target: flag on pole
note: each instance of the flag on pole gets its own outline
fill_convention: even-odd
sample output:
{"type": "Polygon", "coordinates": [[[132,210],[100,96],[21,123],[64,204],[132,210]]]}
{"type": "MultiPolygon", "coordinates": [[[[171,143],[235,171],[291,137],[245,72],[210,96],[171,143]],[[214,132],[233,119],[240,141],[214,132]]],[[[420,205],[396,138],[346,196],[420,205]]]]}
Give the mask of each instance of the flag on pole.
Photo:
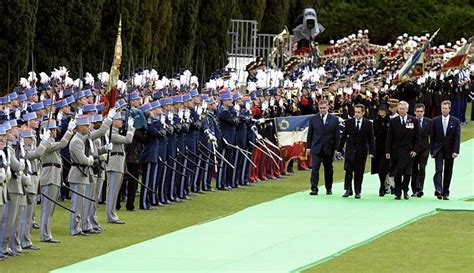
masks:
{"type": "Polygon", "coordinates": [[[414,66],[415,68],[413,72],[415,76],[419,74],[419,72],[421,76],[424,72],[423,65],[424,67],[424,56],[426,55],[425,51],[429,46],[432,41],[439,31],[439,28],[431,37],[429,41],[425,42],[422,47],[421,47],[414,52],[393,79],[392,83],[397,84],[407,80],[409,77],[409,73],[414,66]]]}
{"type": "Polygon", "coordinates": [[[107,115],[110,108],[114,107],[116,101],[117,87],[118,82],[120,73],[120,67],[122,59],[122,53],[121,30],[121,17],[119,21],[118,32],[114,52],[114,57],[110,72],[109,80],[106,88],[105,97],[105,103],[103,113],[104,117],[107,115]]]}
{"type": "Polygon", "coordinates": [[[466,43],[466,44],[459,48],[458,49],[453,57],[452,57],[444,64],[442,69],[445,70],[450,69],[454,69],[459,68],[464,66],[469,52],[472,45],[472,43],[466,43]]]}
{"type": "Polygon", "coordinates": [[[299,158],[306,161],[306,145],[308,130],[309,122],[313,115],[305,115],[301,116],[276,117],[277,136],[280,149],[282,156],[284,160],[285,164],[290,160],[295,158],[299,158]]]}

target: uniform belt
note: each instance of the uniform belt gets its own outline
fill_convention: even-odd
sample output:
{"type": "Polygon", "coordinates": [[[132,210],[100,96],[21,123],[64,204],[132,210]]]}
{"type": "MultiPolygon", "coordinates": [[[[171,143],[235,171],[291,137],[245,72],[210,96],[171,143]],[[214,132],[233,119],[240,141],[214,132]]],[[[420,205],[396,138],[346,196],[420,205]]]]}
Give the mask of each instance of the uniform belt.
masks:
{"type": "Polygon", "coordinates": [[[111,152],[110,155],[113,156],[117,155],[121,156],[125,156],[124,152],[111,152]]]}
{"type": "Polygon", "coordinates": [[[54,167],[52,166],[59,168],[61,168],[61,164],[53,163],[46,163],[41,166],[43,167],[54,167]]]}
{"type": "Polygon", "coordinates": [[[36,176],[38,176],[38,172],[32,172],[31,175],[36,176]]]}

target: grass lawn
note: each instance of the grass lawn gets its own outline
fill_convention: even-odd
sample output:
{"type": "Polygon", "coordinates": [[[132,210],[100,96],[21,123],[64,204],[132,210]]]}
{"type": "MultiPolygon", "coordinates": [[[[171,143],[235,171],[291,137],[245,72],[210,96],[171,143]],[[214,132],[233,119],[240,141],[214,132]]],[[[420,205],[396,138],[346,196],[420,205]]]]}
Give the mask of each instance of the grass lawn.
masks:
{"type": "Polygon", "coordinates": [[[473,272],[474,242],[474,212],[440,212],[439,214],[419,220],[403,228],[390,233],[372,242],[345,253],[338,257],[304,271],[305,272],[363,272],[367,273],[374,272],[380,273],[387,272],[424,272],[428,273],[441,272],[473,272]]]}
{"type": "MultiPolygon", "coordinates": [[[[123,211],[118,212],[121,219],[125,221],[126,225],[111,225],[105,223],[105,205],[99,205],[99,217],[105,230],[102,234],[85,237],[72,237],[68,235],[69,215],[65,210],[57,207],[53,221],[53,234],[55,238],[61,240],[62,244],[52,244],[39,243],[39,230],[33,230],[34,243],[41,247],[41,251],[31,251],[27,254],[0,262],[0,272],[44,272],[80,261],[181,229],[231,214],[253,205],[278,198],[298,191],[309,190],[309,171],[301,171],[288,178],[279,180],[262,182],[252,187],[240,189],[229,192],[216,192],[193,196],[192,200],[179,204],[159,208],[155,211],[137,211],[133,212],[123,211]]],[[[344,174],[342,160],[334,163],[334,181],[342,181],[344,174]]],[[[456,213],[452,220],[454,224],[450,231],[456,234],[470,230],[454,221],[458,217],[470,217],[456,213]]],[[[420,236],[415,239],[420,241],[409,248],[409,253],[419,253],[418,245],[428,244],[432,238],[420,236]]],[[[463,141],[474,137],[474,121],[462,129],[463,141]]],[[[438,248],[439,252],[433,253],[444,253],[458,250],[449,248],[452,244],[446,245],[431,245],[432,250],[438,248]]],[[[466,240],[458,244],[456,248],[464,248],[464,253],[468,254],[466,248],[473,245],[466,240]]],[[[431,232],[440,224],[435,222],[427,222],[428,228],[431,232]]],[[[413,266],[403,270],[410,272],[417,271],[413,267],[415,262],[404,263],[413,266]]],[[[449,218],[451,214],[442,213],[432,218],[437,219],[443,216],[449,218]]],[[[376,252],[385,252],[386,246],[382,244],[376,252]]],[[[424,267],[430,265],[423,260],[419,267],[424,267]]],[[[388,259],[382,262],[386,265],[394,264],[388,259]]],[[[350,270],[360,259],[352,264],[346,265],[350,270]]],[[[41,215],[38,206],[36,214],[38,220],[41,215]]],[[[470,215],[471,231],[473,224],[472,220],[474,215],[470,215]]],[[[65,206],[70,206],[70,202],[64,202],[65,206]]],[[[459,263],[453,257],[452,262],[459,263]]],[[[377,261],[371,258],[366,261],[377,261]]],[[[375,241],[366,246],[374,245],[375,241]]],[[[403,248],[396,248],[397,252],[403,248]]],[[[370,160],[366,163],[370,166],[370,160]]],[[[428,221],[430,218],[421,221],[428,221]]]]}

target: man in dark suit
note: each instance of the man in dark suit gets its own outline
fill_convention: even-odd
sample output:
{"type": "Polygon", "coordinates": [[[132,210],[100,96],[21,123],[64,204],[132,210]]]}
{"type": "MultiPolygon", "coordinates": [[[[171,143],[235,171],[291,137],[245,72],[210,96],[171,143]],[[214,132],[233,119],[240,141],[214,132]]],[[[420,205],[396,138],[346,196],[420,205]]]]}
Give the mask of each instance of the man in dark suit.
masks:
{"type": "Polygon", "coordinates": [[[311,184],[311,195],[318,195],[319,171],[322,162],[324,166],[325,182],[327,196],[332,194],[333,174],[333,162],[334,154],[340,139],[339,122],[338,118],[328,113],[328,102],[322,99],[318,104],[319,112],[310,120],[308,129],[307,144],[309,149],[310,149],[312,161],[311,184]]]}
{"type": "Polygon", "coordinates": [[[367,156],[368,154],[372,159],[374,152],[374,134],[372,122],[363,117],[365,113],[365,106],[361,104],[357,104],[354,108],[355,117],[346,121],[345,125],[337,151],[337,155],[341,153],[345,143],[346,145],[344,166],[345,174],[345,182],[344,186],[345,190],[343,197],[353,196],[352,185],[352,179],[354,178],[355,199],[360,199],[361,189],[367,156]]]}
{"type": "Polygon", "coordinates": [[[395,178],[395,199],[400,201],[402,189],[404,193],[404,199],[409,199],[408,188],[412,171],[413,159],[419,151],[419,140],[420,138],[419,123],[414,117],[407,115],[409,106],[407,102],[401,100],[398,104],[398,110],[399,116],[394,118],[390,122],[387,135],[386,150],[386,158],[390,160],[390,175],[395,178]]]}
{"type": "Polygon", "coordinates": [[[449,188],[451,180],[454,160],[458,155],[460,150],[460,120],[453,116],[449,115],[451,108],[451,101],[443,101],[441,104],[441,111],[442,115],[438,116],[433,119],[433,127],[431,133],[431,155],[435,160],[435,174],[433,178],[435,187],[435,195],[439,199],[449,200],[449,188]],[[444,166],[444,172],[443,169],[443,164],[444,166]]]}
{"type": "Polygon", "coordinates": [[[427,160],[429,156],[430,144],[429,140],[431,132],[432,124],[432,120],[428,118],[424,117],[425,111],[425,105],[422,103],[417,103],[415,106],[415,114],[420,126],[420,151],[414,159],[412,173],[411,187],[413,192],[412,197],[422,197],[424,193],[423,194],[423,189],[425,177],[425,171],[427,160]]]}

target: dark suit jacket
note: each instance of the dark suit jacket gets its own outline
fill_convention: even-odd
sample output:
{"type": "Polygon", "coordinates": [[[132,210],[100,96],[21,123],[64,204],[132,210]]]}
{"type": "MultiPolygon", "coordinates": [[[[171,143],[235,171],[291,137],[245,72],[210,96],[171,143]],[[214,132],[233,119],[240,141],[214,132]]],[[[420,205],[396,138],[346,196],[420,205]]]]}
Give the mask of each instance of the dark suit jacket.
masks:
{"type": "Polygon", "coordinates": [[[419,155],[423,157],[427,157],[429,156],[430,146],[430,138],[432,125],[433,121],[431,119],[424,117],[422,126],[420,126],[420,153],[419,155]]]}
{"type": "Polygon", "coordinates": [[[356,126],[356,120],[357,119],[353,118],[346,121],[339,145],[337,150],[341,152],[346,143],[344,170],[364,170],[365,166],[365,160],[368,153],[373,155],[375,151],[374,146],[374,135],[373,126],[372,122],[365,118],[363,118],[360,131],[356,126]]]}
{"type": "Polygon", "coordinates": [[[327,155],[335,154],[334,153],[337,148],[340,138],[340,129],[339,122],[338,118],[330,114],[327,114],[326,123],[327,124],[323,124],[323,120],[319,114],[317,114],[313,117],[312,117],[309,123],[307,139],[307,145],[311,150],[311,154],[318,154],[322,151],[327,155]]]}
{"type": "Polygon", "coordinates": [[[392,176],[411,175],[411,171],[412,159],[410,155],[410,151],[414,151],[418,154],[420,151],[420,135],[419,122],[415,117],[407,115],[406,118],[406,125],[402,127],[400,116],[394,118],[390,121],[387,136],[386,149],[386,153],[390,154],[390,173],[392,176]]]}
{"type": "Polygon", "coordinates": [[[440,151],[444,148],[445,156],[451,158],[452,153],[459,153],[460,149],[460,120],[455,117],[450,115],[449,118],[446,136],[444,136],[442,121],[442,115],[433,118],[433,126],[430,139],[431,143],[431,155],[434,156],[440,151]]]}

